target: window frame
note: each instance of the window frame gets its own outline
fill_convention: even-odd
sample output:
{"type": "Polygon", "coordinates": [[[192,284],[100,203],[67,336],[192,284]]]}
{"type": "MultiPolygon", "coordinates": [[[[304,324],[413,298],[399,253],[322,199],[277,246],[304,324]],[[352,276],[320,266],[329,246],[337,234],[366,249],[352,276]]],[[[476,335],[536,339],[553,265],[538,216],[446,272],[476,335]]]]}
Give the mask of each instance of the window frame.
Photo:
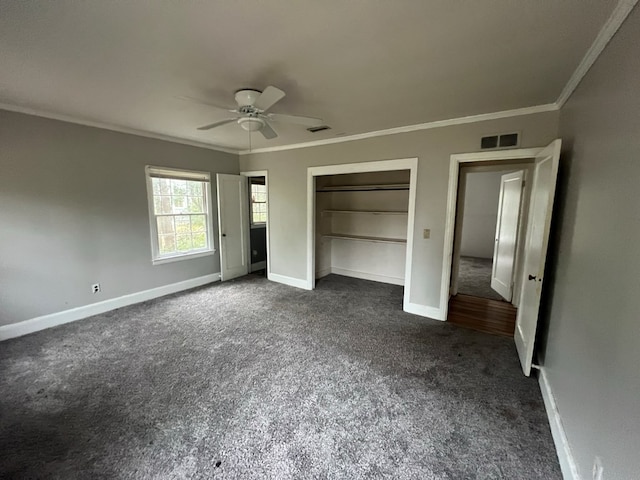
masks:
{"type": "Polygon", "coordinates": [[[249,177],[249,210],[250,228],[261,228],[266,226],[268,219],[268,191],[266,183],[266,177],[264,184],[254,183],[250,180],[254,177],[249,177]],[[256,204],[265,204],[265,221],[258,222],[254,222],[253,214],[254,216],[253,205],[256,204]],[[253,193],[252,189],[253,185],[256,185],[264,187],[265,201],[263,202],[253,202],[253,193]]]}
{"type": "Polygon", "coordinates": [[[146,165],[145,170],[145,176],[147,188],[147,198],[149,217],[152,265],[156,265],[214,255],[216,251],[214,239],[213,222],[214,218],[211,188],[211,176],[210,172],[146,165]],[[155,212],[153,185],[154,172],[158,173],[157,177],[191,181],[200,181],[204,184],[203,187],[206,223],[207,247],[203,249],[192,250],[184,253],[160,254],[157,220],[158,217],[155,212]],[[204,179],[198,180],[197,176],[204,179]]]}

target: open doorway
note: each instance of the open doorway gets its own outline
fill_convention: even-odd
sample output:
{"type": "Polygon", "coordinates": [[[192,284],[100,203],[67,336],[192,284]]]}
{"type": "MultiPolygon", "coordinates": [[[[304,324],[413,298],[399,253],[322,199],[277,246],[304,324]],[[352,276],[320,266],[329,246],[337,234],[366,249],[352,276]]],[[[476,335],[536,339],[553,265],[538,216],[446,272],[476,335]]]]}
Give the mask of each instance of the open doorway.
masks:
{"type": "Polygon", "coordinates": [[[249,234],[248,257],[250,259],[249,268],[249,273],[256,274],[267,277],[269,269],[268,241],[269,237],[268,228],[268,173],[265,171],[254,171],[250,172],[244,172],[241,174],[247,177],[248,207],[249,234]]]}
{"type": "Polygon", "coordinates": [[[507,301],[517,306],[520,280],[518,274],[522,267],[522,253],[529,201],[532,160],[505,161],[495,165],[461,165],[460,169],[451,280],[451,295],[462,294],[500,301],[507,301]]]}
{"type": "MultiPolygon", "coordinates": [[[[468,153],[451,155],[448,195],[447,205],[441,291],[441,304],[442,316],[449,321],[453,321],[454,314],[467,317],[470,311],[489,310],[486,305],[461,305],[455,313],[449,301],[451,295],[456,294],[456,286],[453,282],[454,263],[455,229],[457,210],[459,205],[458,190],[461,168],[469,164],[488,166],[523,160],[533,160],[531,167],[530,196],[527,212],[526,228],[519,248],[522,258],[520,271],[512,273],[505,282],[503,273],[496,271],[496,267],[500,262],[494,263],[492,271],[492,287],[498,291],[502,288],[507,296],[516,291],[517,314],[513,336],[524,374],[529,376],[531,372],[540,304],[544,280],[549,234],[554,205],[555,189],[562,143],[560,139],[556,139],[544,148],[522,149],[468,153]],[[494,280],[502,279],[503,287],[494,286],[494,280]]],[[[504,243],[508,250],[517,252],[515,234],[513,240],[504,243]]],[[[479,299],[499,306],[508,305],[508,303],[485,299],[479,299]]],[[[486,317],[492,319],[498,315],[490,312],[486,317]]],[[[512,202],[503,202],[512,207],[512,202]]],[[[474,300],[479,297],[467,297],[474,300]]],[[[498,225],[501,220],[498,214],[498,225]]],[[[511,211],[519,211],[513,207],[511,211]]]]}
{"type": "Polygon", "coordinates": [[[513,336],[515,327],[527,216],[530,192],[530,178],[533,159],[511,160],[507,159],[490,165],[460,164],[458,184],[458,200],[456,214],[454,244],[450,290],[452,295],[449,301],[450,321],[459,325],[493,334],[513,336]]]}

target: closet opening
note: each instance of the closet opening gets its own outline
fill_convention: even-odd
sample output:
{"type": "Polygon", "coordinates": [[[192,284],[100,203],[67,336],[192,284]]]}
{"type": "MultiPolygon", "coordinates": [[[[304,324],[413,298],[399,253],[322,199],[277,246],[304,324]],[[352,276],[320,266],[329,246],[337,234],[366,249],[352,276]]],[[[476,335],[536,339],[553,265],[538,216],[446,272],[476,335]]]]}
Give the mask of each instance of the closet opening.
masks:
{"type": "Polygon", "coordinates": [[[404,308],[408,304],[413,238],[417,158],[309,168],[308,254],[309,270],[308,280],[309,288],[313,290],[316,281],[332,274],[404,286],[404,308]]]}

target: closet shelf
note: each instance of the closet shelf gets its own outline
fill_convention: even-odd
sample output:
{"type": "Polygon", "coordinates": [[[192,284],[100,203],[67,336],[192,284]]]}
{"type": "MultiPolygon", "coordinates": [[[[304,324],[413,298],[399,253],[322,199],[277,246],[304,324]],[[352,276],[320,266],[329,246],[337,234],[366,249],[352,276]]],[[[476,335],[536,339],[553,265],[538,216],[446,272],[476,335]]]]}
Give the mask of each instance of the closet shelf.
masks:
{"type": "Polygon", "coordinates": [[[358,210],[323,210],[322,213],[325,214],[360,214],[383,215],[406,215],[409,213],[406,211],[380,211],[358,210]]]}
{"type": "Polygon", "coordinates": [[[406,244],[406,239],[389,238],[370,236],[352,235],[332,233],[321,235],[325,238],[330,238],[361,241],[376,243],[406,244]]]}
{"type": "Polygon", "coordinates": [[[351,185],[329,186],[320,187],[315,191],[320,192],[364,191],[396,190],[409,190],[409,184],[372,184],[368,185],[351,185]]]}

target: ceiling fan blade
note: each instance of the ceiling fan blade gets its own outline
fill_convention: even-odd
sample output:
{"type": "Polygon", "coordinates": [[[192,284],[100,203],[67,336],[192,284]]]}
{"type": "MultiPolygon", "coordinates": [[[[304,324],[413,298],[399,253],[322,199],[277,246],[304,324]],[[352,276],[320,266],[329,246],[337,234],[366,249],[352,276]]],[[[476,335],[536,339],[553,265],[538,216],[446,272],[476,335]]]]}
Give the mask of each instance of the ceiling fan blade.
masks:
{"type": "Polygon", "coordinates": [[[265,111],[267,110],[285,96],[285,93],[281,90],[273,86],[267,86],[258,98],[254,104],[254,107],[260,110],[265,111]]]}
{"type": "Polygon", "coordinates": [[[310,117],[292,115],[273,113],[267,115],[269,119],[275,121],[292,123],[309,127],[321,126],[323,122],[322,119],[310,117]]]}
{"type": "Polygon", "coordinates": [[[213,107],[218,109],[225,110],[231,112],[237,112],[237,109],[232,109],[228,107],[224,106],[217,105],[208,101],[188,96],[175,96],[176,99],[182,100],[194,103],[201,104],[213,107]]]}
{"type": "Polygon", "coordinates": [[[277,137],[278,136],[274,129],[273,129],[269,123],[265,122],[264,126],[263,127],[260,131],[265,138],[266,139],[272,139],[277,137]]]}
{"type": "Polygon", "coordinates": [[[213,123],[197,128],[201,131],[208,130],[209,130],[226,124],[234,122],[238,119],[234,118],[231,118],[233,119],[227,119],[213,123]]]}

